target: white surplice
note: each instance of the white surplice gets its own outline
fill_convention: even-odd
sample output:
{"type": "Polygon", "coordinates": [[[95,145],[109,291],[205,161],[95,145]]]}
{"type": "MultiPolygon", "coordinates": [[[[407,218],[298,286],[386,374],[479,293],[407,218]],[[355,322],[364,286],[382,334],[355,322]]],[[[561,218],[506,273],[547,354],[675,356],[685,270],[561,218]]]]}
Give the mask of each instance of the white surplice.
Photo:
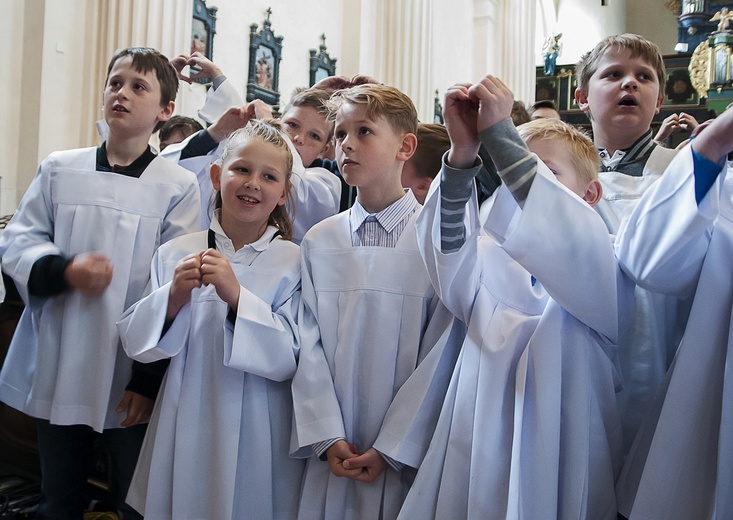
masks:
{"type": "MultiPolygon", "coordinates": [[[[308,457],[301,502],[298,518],[323,520],[392,519],[397,516],[408,487],[398,472],[389,468],[370,484],[333,476],[327,463],[313,456],[311,444],[342,437],[362,451],[372,448],[383,433],[384,450],[394,461],[415,466],[427,447],[432,429],[430,414],[434,406],[436,420],[441,401],[429,404],[417,414],[405,418],[384,419],[398,391],[420,363],[429,363],[435,372],[424,376],[428,380],[441,381],[439,372],[451,363],[449,349],[458,347],[456,335],[461,336],[462,327],[453,328],[454,318],[437,299],[418,251],[413,215],[394,247],[352,247],[348,210],[315,226],[302,242],[303,280],[303,310],[300,323],[301,350],[300,363],[293,381],[293,395],[296,421],[291,448],[295,456],[308,457]],[[427,425],[408,443],[396,432],[416,432],[418,424],[427,425]]],[[[430,399],[431,388],[416,385],[414,398],[420,402],[430,399]]],[[[450,367],[444,377],[447,386],[450,367]]]]}
{"type": "Polygon", "coordinates": [[[291,519],[295,515],[304,463],[288,456],[292,414],[290,379],[295,371],[298,348],[296,318],[300,292],[300,259],[298,246],[274,236],[276,229],[271,225],[260,240],[236,252],[215,219],[211,228],[217,232],[217,249],[228,259],[240,283],[240,296],[234,326],[227,319],[228,305],[219,298],[213,285],[192,290],[191,302],[184,306],[161,338],[175,265],[183,256],[207,249],[207,231],[179,238],[161,247],[154,259],[151,278],[152,293],[130,308],[118,324],[125,349],[132,358],[145,362],[171,357],[171,362],[156,404],[127,500],[149,520],[174,519],[291,519]]]}
{"type": "Polygon", "coordinates": [[[399,519],[569,519],[616,520],[614,481],[621,464],[621,435],[614,392],[620,380],[615,343],[620,331],[632,318],[624,311],[633,309],[632,284],[620,273],[605,224],[587,204],[557,182],[540,161],[537,173],[522,211],[504,185],[499,190],[484,227],[488,235],[480,233],[475,192],[466,209],[466,241],[459,251],[445,255],[440,250],[440,178],[435,180],[417,225],[423,254],[434,285],[445,305],[469,326],[432,441],[401,512],[399,519]]]}
{"type": "MultiPolygon", "coordinates": [[[[619,340],[619,360],[623,377],[623,387],[617,395],[623,430],[625,451],[629,449],[640,426],[649,411],[657,391],[673,358],[683,331],[689,309],[688,304],[673,296],[635,287],[636,316],[634,323],[619,340]]],[[[602,198],[595,208],[602,217],[610,233],[616,235],[623,220],[629,216],[647,190],[661,178],[667,166],[677,154],[675,150],[656,145],[645,166],[642,176],[632,176],[616,171],[600,172],[599,176],[603,189],[602,198]]]]}
{"type": "Polygon", "coordinates": [[[694,296],[688,324],[673,364],[651,412],[642,427],[626,463],[618,487],[620,511],[632,519],[733,519],[733,392],[731,326],[733,315],[733,291],[731,287],[731,260],[733,256],[733,179],[718,180],[699,204],[695,200],[692,152],[688,146],[673,162],[664,176],[644,198],[619,235],[617,244],[619,260],[640,284],[653,290],[683,297],[694,296]]]}
{"type": "Polygon", "coordinates": [[[199,197],[195,180],[191,173],[159,157],[154,158],[138,179],[116,173],[95,171],[97,148],[87,148],[54,153],[42,162],[17,211],[2,236],[3,268],[14,280],[26,304],[0,376],[0,399],[23,412],[61,425],[86,424],[98,431],[119,426],[126,415],[115,410],[130,379],[132,362],[122,350],[115,324],[126,308],[142,296],[149,281],[150,262],[158,246],[176,236],[196,231],[199,220],[199,197]],[[27,285],[32,265],[45,255],[71,256],[90,251],[101,252],[112,260],[114,271],[111,283],[100,297],[91,297],[70,290],[49,298],[36,298],[28,294],[27,285]]]}

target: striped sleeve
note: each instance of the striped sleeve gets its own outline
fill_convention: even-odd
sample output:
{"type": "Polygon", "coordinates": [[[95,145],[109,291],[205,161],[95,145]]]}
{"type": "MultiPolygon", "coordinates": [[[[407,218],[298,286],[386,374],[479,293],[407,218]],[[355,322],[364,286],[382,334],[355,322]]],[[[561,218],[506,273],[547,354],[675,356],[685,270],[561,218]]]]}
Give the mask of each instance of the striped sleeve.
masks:
{"type": "Polygon", "coordinates": [[[444,155],[443,166],[441,173],[441,207],[440,211],[441,249],[442,253],[451,253],[459,250],[465,241],[465,232],[464,217],[466,210],[466,204],[472,195],[472,183],[482,164],[478,158],[472,169],[460,170],[452,168],[446,164],[444,155]]]}
{"type": "Polygon", "coordinates": [[[515,128],[511,119],[508,118],[484,130],[479,136],[482,143],[486,148],[497,167],[499,175],[510,191],[520,207],[523,207],[537,171],[537,159],[529,150],[515,128]]]}

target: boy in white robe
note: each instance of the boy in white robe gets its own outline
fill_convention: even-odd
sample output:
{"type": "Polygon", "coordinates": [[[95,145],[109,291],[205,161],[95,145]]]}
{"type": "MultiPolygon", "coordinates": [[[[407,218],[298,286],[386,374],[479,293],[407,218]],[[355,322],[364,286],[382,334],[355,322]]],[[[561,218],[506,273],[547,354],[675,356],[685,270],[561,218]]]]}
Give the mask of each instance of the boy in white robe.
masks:
{"type": "Polygon", "coordinates": [[[444,114],[451,141],[440,178],[435,180],[417,225],[422,253],[433,283],[444,304],[469,326],[434,436],[400,514],[400,519],[562,519],[616,520],[614,485],[621,461],[621,435],[614,393],[620,381],[615,343],[628,321],[623,312],[633,309],[632,286],[620,272],[605,225],[591,207],[600,199],[596,151],[588,138],[563,122],[549,119],[533,121],[518,128],[527,141],[525,145],[510,119],[513,95],[499,79],[489,75],[476,85],[455,85],[446,94],[444,114]],[[503,181],[481,233],[474,179],[482,164],[476,155],[483,142],[503,181]]]}
{"type": "Polygon", "coordinates": [[[730,156],[726,166],[725,155],[733,151],[733,111],[729,108],[678,154],[664,175],[642,199],[618,235],[616,247],[621,264],[642,287],[676,296],[693,298],[689,320],[673,364],[651,412],[644,423],[630,453],[618,486],[620,512],[632,519],[721,519],[733,517],[733,438],[733,380],[731,376],[731,320],[733,310],[730,269],[733,252],[733,185],[730,156]]]}
{"type": "MultiPolygon", "coordinates": [[[[0,239],[3,269],[13,277],[26,305],[0,376],[0,399],[37,419],[42,470],[42,498],[38,518],[82,518],[86,480],[92,464],[92,445],[99,433],[113,445],[113,490],[118,508],[122,507],[144,432],[144,426],[133,426],[147,422],[160,379],[141,383],[130,359],[122,352],[115,323],[125,309],[141,297],[149,281],[149,265],[156,248],[165,241],[198,228],[199,198],[194,175],[155,155],[147,145],[152,133],[172,115],[178,83],[175,71],[166,58],[153,49],[131,48],[118,52],[110,61],[104,93],[104,113],[110,135],[101,147],[55,152],[42,162],[15,215],[0,239]]],[[[138,518],[128,507],[124,518],[138,518]]]]}
{"type": "MultiPolygon", "coordinates": [[[[651,121],[659,112],[664,97],[666,76],[663,57],[655,44],[638,35],[624,34],[606,37],[580,59],[575,70],[577,81],[575,100],[591,121],[594,141],[600,155],[602,166],[599,179],[603,187],[603,196],[594,209],[602,216],[610,233],[616,234],[622,221],[629,215],[645,192],[659,179],[677,152],[657,145],[653,140],[651,121]]],[[[617,395],[624,435],[624,448],[628,450],[676,351],[688,312],[687,305],[676,298],[637,287],[635,291],[636,315],[634,324],[619,341],[619,357],[624,383],[623,388],[617,395]]]]}
{"type": "Polygon", "coordinates": [[[291,449],[295,457],[308,457],[298,518],[324,520],[395,519],[408,488],[403,478],[403,465],[417,467],[427,447],[444,392],[431,392],[438,397],[415,416],[385,419],[396,394],[416,368],[428,362],[433,369],[422,381],[436,383],[416,391],[427,393],[447,386],[457,342],[451,335],[453,319],[436,296],[419,256],[414,225],[420,206],[411,192],[401,187],[401,169],[416,149],[417,112],[409,98],[395,88],[379,85],[362,85],[341,91],[332,99],[331,110],[335,117],[336,154],[340,171],[349,185],[358,187],[357,202],[353,207],[312,227],[301,244],[303,282],[300,322],[301,355],[293,383],[295,426],[291,449]],[[412,438],[402,439],[398,431],[412,431],[412,438]]]}

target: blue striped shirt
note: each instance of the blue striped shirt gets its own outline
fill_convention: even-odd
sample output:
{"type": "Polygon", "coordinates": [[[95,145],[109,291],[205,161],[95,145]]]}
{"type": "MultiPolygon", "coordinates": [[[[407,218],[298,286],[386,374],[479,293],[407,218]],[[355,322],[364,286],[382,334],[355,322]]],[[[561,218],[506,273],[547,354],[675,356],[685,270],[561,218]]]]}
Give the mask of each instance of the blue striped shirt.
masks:
{"type": "Polygon", "coordinates": [[[410,189],[406,189],[404,196],[380,212],[372,214],[368,213],[357,199],[350,211],[349,217],[352,245],[356,247],[362,246],[395,247],[400,236],[414,213],[420,206],[410,189]]]}

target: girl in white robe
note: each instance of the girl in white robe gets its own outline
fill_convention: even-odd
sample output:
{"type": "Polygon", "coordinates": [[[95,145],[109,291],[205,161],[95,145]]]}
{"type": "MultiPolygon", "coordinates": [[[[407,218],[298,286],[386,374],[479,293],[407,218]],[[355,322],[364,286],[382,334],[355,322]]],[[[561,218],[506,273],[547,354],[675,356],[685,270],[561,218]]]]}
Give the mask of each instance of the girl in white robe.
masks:
{"type": "Polygon", "coordinates": [[[172,358],[149,428],[127,500],[148,519],[290,519],[296,513],[303,463],[288,456],[292,409],[290,379],[295,371],[298,349],[296,318],[300,297],[300,249],[287,239],[292,229],[284,210],[293,160],[281,130],[267,122],[255,120],[231,137],[221,165],[212,166],[212,181],[221,202],[209,230],[184,236],[159,249],[152,263],[152,293],[127,310],[118,325],[126,353],[142,362],[172,358]]]}
{"type": "Polygon", "coordinates": [[[618,485],[620,512],[631,519],[733,519],[733,394],[731,326],[733,311],[730,267],[733,256],[733,182],[730,160],[724,182],[715,178],[726,174],[722,156],[733,149],[733,110],[729,109],[678,155],[658,182],[643,198],[619,233],[617,247],[620,262],[639,284],[652,290],[683,297],[693,297],[690,317],[676,356],[653,409],[643,424],[625,464],[618,485]],[[709,142],[718,139],[717,152],[710,153],[709,142]]]}

